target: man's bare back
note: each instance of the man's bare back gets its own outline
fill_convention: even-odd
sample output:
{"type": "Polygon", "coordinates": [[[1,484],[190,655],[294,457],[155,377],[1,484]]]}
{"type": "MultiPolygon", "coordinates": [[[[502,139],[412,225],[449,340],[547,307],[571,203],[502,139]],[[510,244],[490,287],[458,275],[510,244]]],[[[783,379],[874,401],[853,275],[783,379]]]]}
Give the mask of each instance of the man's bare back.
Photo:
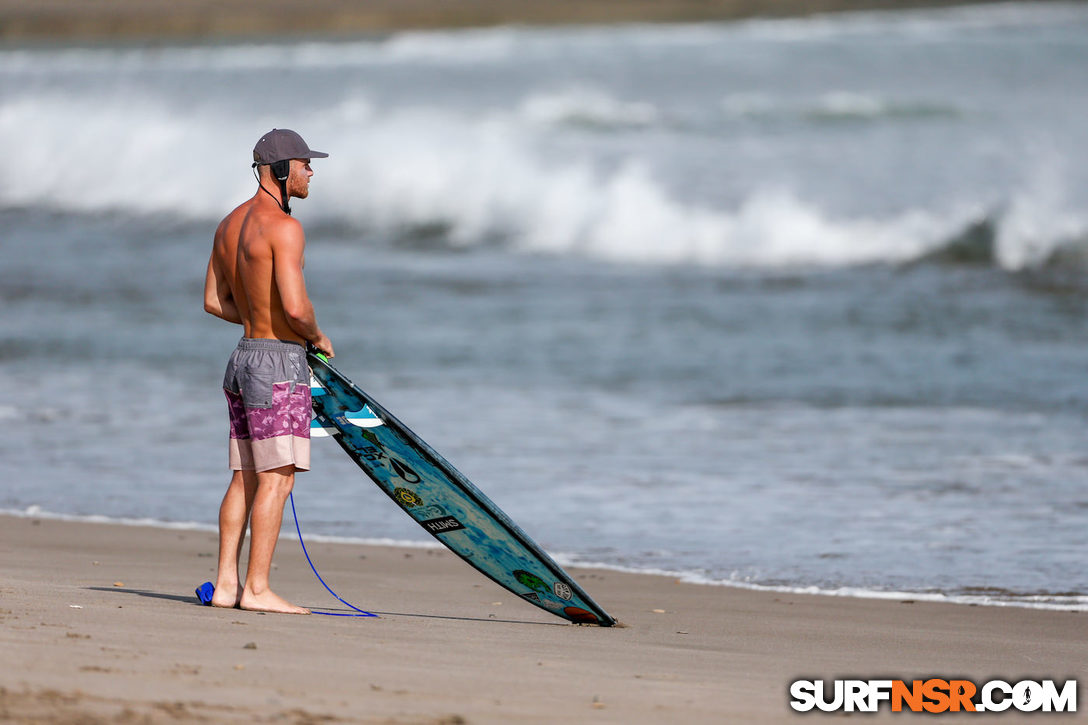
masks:
{"type": "MultiPolygon", "coordinates": [[[[261,187],[255,195],[228,214],[219,225],[215,235],[206,286],[206,309],[213,314],[243,325],[245,338],[274,339],[310,343],[329,354],[333,353],[332,345],[317,325],[312,304],[307,294],[303,275],[305,240],[301,224],[283,211],[277,197],[269,192],[263,178],[261,187]]],[[[313,173],[307,161],[293,159],[292,175],[288,180],[289,195],[304,198],[308,195],[309,180],[313,173]]]]}

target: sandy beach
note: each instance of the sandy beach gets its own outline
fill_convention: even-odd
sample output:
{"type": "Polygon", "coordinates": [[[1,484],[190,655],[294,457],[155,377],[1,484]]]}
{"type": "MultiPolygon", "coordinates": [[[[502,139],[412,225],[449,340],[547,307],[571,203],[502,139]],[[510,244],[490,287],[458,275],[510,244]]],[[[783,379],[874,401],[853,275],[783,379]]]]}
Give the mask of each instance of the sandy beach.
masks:
{"type": "Polygon", "coordinates": [[[431,0],[374,0],[347,2],[340,0],[313,0],[304,3],[293,0],[229,0],[176,3],[165,0],[111,0],[92,2],[85,0],[0,0],[0,41],[81,41],[117,38],[141,40],[158,39],[240,38],[268,35],[291,36],[319,35],[323,37],[345,36],[410,29],[481,27],[508,24],[581,24],[731,20],[754,17],[780,17],[829,12],[972,4],[985,0],[914,0],[905,3],[882,0],[673,0],[561,0],[545,3],[527,3],[516,0],[468,0],[454,3],[431,0]]]}
{"type": "MultiPolygon", "coordinates": [[[[603,606],[629,626],[609,629],[569,625],[497,588],[446,551],[313,543],[310,552],[325,579],[347,600],[381,614],[379,619],[261,614],[201,607],[191,590],[214,575],[216,538],[209,532],[4,517],[0,521],[0,633],[0,720],[16,722],[255,722],[477,723],[532,722],[787,722],[800,717],[788,707],[788,684],[797,678],[961,676],[970,680],[1083,677],[1088,650],[1084,613],[783,594],[677,583],[671,578],[573,568],[572,573],[603,606]]],[[[340,608],[310,573],[297,541],[281,540],[272,584],[284,595],[305,606],[340,608]]],[[[876,719],[904,716],[881,712],[876,719]]]]}

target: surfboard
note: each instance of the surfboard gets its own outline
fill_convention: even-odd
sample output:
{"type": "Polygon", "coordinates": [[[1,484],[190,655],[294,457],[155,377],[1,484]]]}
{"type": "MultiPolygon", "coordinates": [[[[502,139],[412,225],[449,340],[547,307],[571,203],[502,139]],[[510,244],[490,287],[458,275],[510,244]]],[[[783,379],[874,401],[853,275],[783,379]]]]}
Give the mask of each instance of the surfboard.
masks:
{"type": "Polygon", "coordinates": [[[605,612],[552,558],[479,489],[417,435],[329,363],[325,356],[312,352],[307,356],[311,367],[314,419],[310,435],[331,435],[343,449],[392,501],[432,536],[482,574],[529,603],[569,621],[608,627],[616,624],[616,620],[605,612]]]}

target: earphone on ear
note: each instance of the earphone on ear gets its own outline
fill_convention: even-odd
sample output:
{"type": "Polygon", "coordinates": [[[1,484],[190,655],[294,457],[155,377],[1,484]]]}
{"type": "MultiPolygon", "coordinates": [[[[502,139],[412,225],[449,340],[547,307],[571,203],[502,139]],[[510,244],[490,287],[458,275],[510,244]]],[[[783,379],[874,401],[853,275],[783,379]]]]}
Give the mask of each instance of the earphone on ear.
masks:
{"type": "MultiPolygon", "coordinates": [[[[271,174],[278,180],[283,196],[283,200],[277,199],[276,200],[280,207],[286,214],[291,215],[291,210],[289,204],[289,195],[287,191],[286,184],[290,171],[290,159],[286,159],[268,164],[271,174]]],[[[251,167],[261,189],[275,199],[274,195],[261,183],[260,178],[256,170],[261,164],[255,160],[251,167]]]]}

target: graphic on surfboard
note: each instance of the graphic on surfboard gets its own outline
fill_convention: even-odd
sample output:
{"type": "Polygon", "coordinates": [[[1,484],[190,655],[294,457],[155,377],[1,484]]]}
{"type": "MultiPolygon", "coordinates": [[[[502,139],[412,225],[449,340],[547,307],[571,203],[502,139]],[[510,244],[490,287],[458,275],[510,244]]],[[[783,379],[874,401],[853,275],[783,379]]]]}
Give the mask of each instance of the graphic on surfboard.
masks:
{"type": "Polygon", "coordinates": [[[617,621],[596,604],[569,575],[487,497],[432,448],[330,364],[323,356],[311,352],[308,356],[314,379],[312,385],[314,418],[311,435],[332,435],[342,448],[392,500],[427,531],[474,568],[529,603],[575,623],[613,626],[617,621]]]}

